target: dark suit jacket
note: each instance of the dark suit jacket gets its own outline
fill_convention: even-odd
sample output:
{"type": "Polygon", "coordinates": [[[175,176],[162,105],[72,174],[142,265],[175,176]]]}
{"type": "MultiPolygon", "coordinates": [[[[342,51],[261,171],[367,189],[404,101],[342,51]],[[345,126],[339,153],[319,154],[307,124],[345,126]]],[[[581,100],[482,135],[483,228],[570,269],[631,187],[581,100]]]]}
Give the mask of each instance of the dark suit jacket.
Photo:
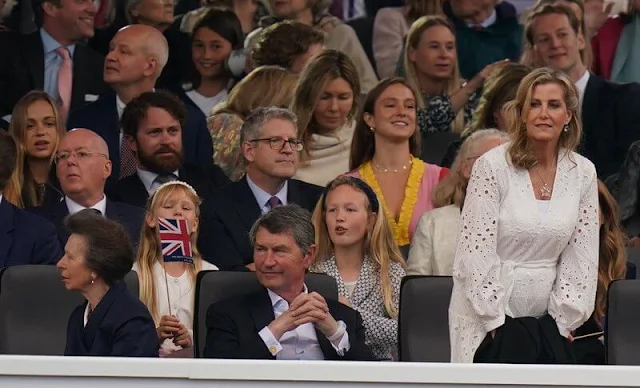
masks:
{"type": "Polygon", "coordinates": [[[159,344],[156,333],[154,322],[145,305],[129,293],[124,283],[118,282],[109,289],[90,316],[86,326],[84,326],[84,314],[87,302],[77,307],[70,316],[67,329],[67,341],[65,351],[65,356],[108,356],[131,357],[158,357],[159,344]]]}
{"type": "MultiPolygon", "coordinates": [[[[243,270],[244,266],[253,262],[253,251],[249,237],[249,232],[253,224],[262,214],[261,210],[247,182],[246,177],[227,186],[208,204],[203,202],[204,214],[211,214],[212,218],[207,229],[201,227],[200,236],[204,244],[198,244],[202,255],[222,270],[243,270]],[[214,210],[209,210],[210,205],[214,210]]],[[[288,184],[288,202],[297,204],[310,211],[314,209],[322,193],[321,187],[293,179],[289,179],[288,184]]]]}
{"type": "MultiPolygon", "coordinates": [[[[106,211],[106,217],[111,220],[119,222],[125,229],[131,241],[134,251],[138,245],[140,233],[144,216],[144,210],[124,203],[114,202],[107,198],[106,211]]],[[[70,233],[64,225],[64,220],[69,214],[65,201],[62,200],[54,204],[30,209],[31,211],[52,222],[56,227],[60,246],[64,247],[69,237],[70,233]]]]}
{"type": "MultiPolygon", "coordinates": [[[[258,292],[226,300],[211,305],[208,310],[206,319],[207,335],[204,353],[204,358],[249,359],[277,359],[268,350],[258,333],[266,326],[275,319],[271,301],[266,288],[258,292]]],[[[336,321],[342,320],[346,325],[351,349],[342,356],[339,356],[325,335],[316,329],[318,342],[326,360],[374,361],[375,359],[365,343],[365,331],[360,314],[356,311],[336,301],[326,299],[330,312],[336,321]]]]}
{"type": "MultiPolygon", "coordinates": [[[[39,31],[27,35],[23,35],[13,32],[0,32],[0,75],[0,91],[0,117],[11,113],[14,106],[20,98],[33,89],[43,90],[44,86],[44,50],[39,31]]],[[[109,90],[103,79],[104,57],[81,43],[76,43],[73,59],[73,76],[71,110],[78,108],[86,103],[85,95],[101,95],[109,90]]]]}
{"type": "Polygon", "coordinates": [[[55,227],[48,221],[29,212],[16,207],[3,198],[0,202],[0,268],[15,265],[38,264],[55,264],[63,255],[56,233],[55,227]]]}
{"type": "MultiPolygon", "coordinates": [[[[196,191],[200,197],[206,200],[216,191],[230,183],[230,181],[224,172],[215,164],[210,171],[206,171],[195,165],[184,165],[177,170],[179,175],[178,179],[192,186],[196,191]]],[[[111,196],[113,199],[141,208],[145,208],[148,197],[148,193],[138,174],[134,174],[119,181],[114,190],[111,196]]]]}
{"type": "MultiPolygon", "coordinates": [[[[112,173],[107,186],[114,186],[118,179],[120,171],[120,127],[116,104],[116,94],[109,94],[86,106],[71,113],[67,123],[67,128],[86,128],[92,130],[105,139],[108,145],[112,167],[112,173]]],[[[187,105],[187,120],[182,132],[183,149],[186,162],[195,164],[203,168],[209,168],[213,162],[213,150],[212,141],[206,126],[206,122],[201,111],[187,105]]]]}
{"type": "Polygon", "coordinates": [[[640,84],[635,83],[622,85],[609,82],[598,76],[591,74],[586,88],[582,107],[583,139],[579,152],[592,161],[595,165],[599,178],[604,180],[610,175],[616,173],[622,164],[628,149],[633,142],[640,139],[640,84]]]}

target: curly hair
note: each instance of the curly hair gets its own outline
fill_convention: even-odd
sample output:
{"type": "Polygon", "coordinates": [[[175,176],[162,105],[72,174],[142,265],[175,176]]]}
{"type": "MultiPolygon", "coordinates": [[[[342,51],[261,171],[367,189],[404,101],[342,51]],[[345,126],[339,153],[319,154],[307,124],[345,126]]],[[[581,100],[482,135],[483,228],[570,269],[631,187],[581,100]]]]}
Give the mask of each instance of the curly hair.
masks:
{"type": "Polygon", "coordinates": [[[599,326],[602,326],[602,317],[605,315],[607,302],[607,293],[610,283],[615,280],[624,279],[626,275],[626,252],[623,232],[620,226],[618,215],[618,208],[615,200],[604,184],[598,180],[598,190],[599,204],[602,222],[600,226],[600,239],[599,256],[598,277],[595,306],[594,314],[596,322],[599,326]]]}
{"type": "Polygon", "coordinates": [[[274,65],[289,69],[297,57],[306,53],[311,45],[324,44],[325,36],[322,32],[313,27],[297,21],[290,20],[286,20],[267,27],[260,33],[256,42],[252,49],[251,56],[255,66],[274,65]]]}

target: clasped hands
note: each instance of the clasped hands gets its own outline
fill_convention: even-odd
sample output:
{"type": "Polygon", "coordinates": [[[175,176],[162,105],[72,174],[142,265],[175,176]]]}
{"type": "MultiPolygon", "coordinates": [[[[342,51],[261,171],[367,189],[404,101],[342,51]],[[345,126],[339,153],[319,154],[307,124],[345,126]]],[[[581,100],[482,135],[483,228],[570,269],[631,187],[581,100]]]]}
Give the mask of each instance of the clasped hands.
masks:
{"type": "Polygon", "coordinates": [[[323,334],[327,337],[334,335],[338,329],[338,325],[336,321],[330,313],[328,306],[324,298],[316,292],[311,292],[307,294],[302,293],[296,297],[290,305],[288,310],[275,319],[267,326],[275,338],[279,341],[284,333],[293,330],[299,326],[307,323],[311,323],[323,334]]]}
{"type": "Polygon", "coordinates": [[[192,346],[192,340],[188,329],[181,323],[177,317],[170,315],[163,315],[159,324],[156,330],[159,341],[162,342],[166,339],[172,339],[174,344],[183,348],[188,348],[192,346]]]}

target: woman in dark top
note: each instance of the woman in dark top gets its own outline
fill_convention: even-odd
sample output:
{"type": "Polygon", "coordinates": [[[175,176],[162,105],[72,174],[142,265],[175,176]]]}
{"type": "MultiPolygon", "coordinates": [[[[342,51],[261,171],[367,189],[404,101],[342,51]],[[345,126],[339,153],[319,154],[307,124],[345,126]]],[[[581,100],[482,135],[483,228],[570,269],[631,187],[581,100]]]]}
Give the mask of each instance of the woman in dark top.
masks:
{"type": "Polygon", "coordinates": [[[131,270],[133,263],[133,251],[127,235],[121,225],[98,214],[92,209],[85,209],[69,217],[65,223],[71,234],[65,247],[65,256],[56,264],[61,272],[61,278],[67,290],[81,293],[87,300],[73,311],[68,322],[65,355],[76,356],[157,357],[159,345],[154,322],[146,307],[126,289],[123,278],[131,270]]]}

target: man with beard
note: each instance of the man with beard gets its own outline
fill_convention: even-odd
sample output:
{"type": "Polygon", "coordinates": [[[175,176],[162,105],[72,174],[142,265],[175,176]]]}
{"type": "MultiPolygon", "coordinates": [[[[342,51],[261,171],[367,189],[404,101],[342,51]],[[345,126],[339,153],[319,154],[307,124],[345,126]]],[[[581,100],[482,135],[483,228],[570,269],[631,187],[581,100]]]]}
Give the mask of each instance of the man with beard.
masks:
{"type": "Polygon", "coordinates": [[[170,181],[179,180],[186,182],[194,188],[201,198],[207,198],[218,188],[226,185],[229,181],[223,171],[216,165],[209,171],[194,165],[184,163],[184,159],[182,129],[185,123],[187,113],[184,104],[176,97],[168,92],[159,91],[144,93],[130,101],[124,109],[121,120],[124,138],[123,140],[137,158],[137,172],[119,181],[114,192],[115,197],[122,201],[135,206],[145,207],[148,197],[162,184],[170,181]]]}

